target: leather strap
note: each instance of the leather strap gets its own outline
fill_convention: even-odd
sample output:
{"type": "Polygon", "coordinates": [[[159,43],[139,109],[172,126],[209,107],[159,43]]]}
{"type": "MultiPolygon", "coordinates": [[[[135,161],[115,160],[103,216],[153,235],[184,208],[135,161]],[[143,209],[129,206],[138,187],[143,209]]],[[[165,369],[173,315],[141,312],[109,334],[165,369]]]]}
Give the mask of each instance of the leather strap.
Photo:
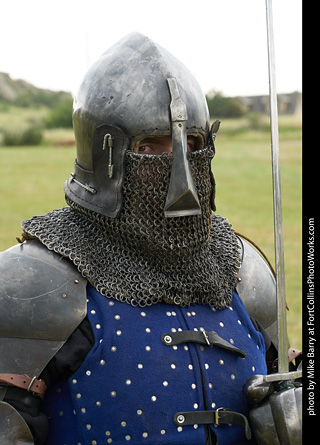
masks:
{"type": "Polygon", "coordinates": [[[38,396],[43,400],[47,387],[47,386],[43,380],[38,379],[35,377],[32,378],[28,376],[16,374],[0,373],[0,382],[8,384],[19,388],[24,389],[38,396]]]}
{"type": "Polygon", "coordinates": [[[238,425],[243,426],[245,429],[246,438],[250,440],[252,436],[251,430],[247,418],[243,414],[232,411],[224,408],[221,408],[215,411],[201,411],[183,412],[179,412],[174,415],[174,423],[178,426],[190,425],[199,424],[212,424],[218,426],[223,424],[238,425]]]}
{"type": "Polygon", "coordinates": [[[240,349],[234,346],[222,338],[214,331],[209,332],[203,331],[197,331],[185,330],[172,333],[173,332],[162,334],[161,339],[162,343],[168,346],[178,345],[179,344],[188,342],[201,344],[211,346],[209,347],[217,346],[230,351],[242,358],[246,358],[246,353],[240,349]]]}

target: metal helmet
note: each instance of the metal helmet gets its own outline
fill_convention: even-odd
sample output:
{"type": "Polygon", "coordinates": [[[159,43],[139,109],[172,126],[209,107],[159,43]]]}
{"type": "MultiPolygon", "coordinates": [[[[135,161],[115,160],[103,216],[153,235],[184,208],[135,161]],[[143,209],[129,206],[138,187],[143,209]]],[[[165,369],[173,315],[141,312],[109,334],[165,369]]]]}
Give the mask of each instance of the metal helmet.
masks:
{"type": "Polygon", "coordinates": [[[122,186],[125,173],[125,152],[133,148],[136,142],[148,136],[172,135],[173,159],[171,175],[164,212],[166,217],[171,217],[201,214],[201,209],[187,158],[187,135],[194,135],[201,139],[204,147],[211,138],[209,130],[209,114],[205,97],[195,78],[183,64],[163,48],[145,36],[138,33],[131,33],[116,43],[93,64],[85,76],[74,103],[73,119],[77,150],[74,172],[65,184],[65,192],[68,199],[85,208],[113,218],[117,216],[122,206],[122,186]]]}

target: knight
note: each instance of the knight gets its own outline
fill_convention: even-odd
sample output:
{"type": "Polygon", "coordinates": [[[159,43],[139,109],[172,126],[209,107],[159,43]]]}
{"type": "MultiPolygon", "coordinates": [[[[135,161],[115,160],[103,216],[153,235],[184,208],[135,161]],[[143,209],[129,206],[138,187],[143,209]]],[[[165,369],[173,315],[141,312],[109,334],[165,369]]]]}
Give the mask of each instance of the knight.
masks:
{"type": "MultiPolygon", "coordinates": [[[[77,152],[73,173],[65,184],[66,207],[22,222],[23,238],[21,243],[0,254],[0,338],[1,351],[0,374],[0,443],[63,445],[116,444],[230,444],[281,443],[281,433],[301,429],[299,417],[277,430],[272,419],[265,432],[257,435],[249,417],[251,407],[243,389],[250,378],[271,373],[276,361],[276,312],[274,275],[264,258],[245,238],[236,234],[227,219],[215,213],[215,182],[211,168],[219,122],[211,124],[205,97],[193,75],[181,62],[152,40],[138,33],[131,33],[112,46],[91,67],[85,76],[74,102],[73,118],[77,152]],[[261,437],[272,438],[265,443],[261,437]]],[[[269,385],[263,401],[273,411],[267,397],[278,392],[282,395],[280,411],[291,393],[298,394],[298,388],[277,389],[269,385]]]]}

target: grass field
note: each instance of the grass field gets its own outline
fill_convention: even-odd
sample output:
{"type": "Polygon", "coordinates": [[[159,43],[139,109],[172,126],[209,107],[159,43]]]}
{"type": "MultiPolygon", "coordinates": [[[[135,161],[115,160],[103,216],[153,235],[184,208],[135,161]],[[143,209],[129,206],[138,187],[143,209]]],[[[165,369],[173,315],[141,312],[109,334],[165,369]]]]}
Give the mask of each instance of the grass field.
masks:
{"type": "MultiPolygon", "coordinates": [[[[270,135],[263,125],[259,130],[249,130],[247,119],[223,120],[216,141],[216,156],[213,162],[213,169],[217,185],[216,199],[217,213],[228,218],[235,230],[252,239],[266,254],[274,265],[272,184],[270,135]]],[[[66,130],[47,131],[43,145],[36,147],[0,147],[0,250],[4,250],[16,243],[15,237],[20,235],[20,221],[65,205],[64,201],[63,184],[73,170],[75,147],[56,145],[58,141],[70,141],[73,132],[66,130]]],[[[287,302],[290,309],[287,314],[289,335],[291,344],[301,350],[302,341],[301,312],[302,280],[301,262],[302,242],[302,184],[301,159],[302,155],[301,138],[301,119],[292,117],[280,116],[280,146],[285,262],[287,302]]],[[[0,121],[0,128],[5,125],[0,121]]]]}

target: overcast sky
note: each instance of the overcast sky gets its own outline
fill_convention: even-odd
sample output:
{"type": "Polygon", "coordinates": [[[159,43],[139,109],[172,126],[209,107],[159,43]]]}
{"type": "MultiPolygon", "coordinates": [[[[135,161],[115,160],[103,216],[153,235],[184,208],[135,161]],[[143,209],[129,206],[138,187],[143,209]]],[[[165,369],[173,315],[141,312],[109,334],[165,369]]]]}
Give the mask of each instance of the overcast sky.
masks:
{"type": "MultiPolygon", "coordinates": [[[[193,72],[205,92],[216,90],[228,96],[268,94],[268,71],[265,0],[54,0],[16,0],[3,2],[1,6],[0,33],[0,72],[8,72],[14,79],[22,78],[41,88],[70,91],[74,95],[88,67],[110,46],[125,35],[133,31],[138,31],[150,37],[177,57],[193,72]]],[[[273,0],[274,35],[275,43],[277,91],[283,93],[302,90],[302,0],[273,0]]]]}

